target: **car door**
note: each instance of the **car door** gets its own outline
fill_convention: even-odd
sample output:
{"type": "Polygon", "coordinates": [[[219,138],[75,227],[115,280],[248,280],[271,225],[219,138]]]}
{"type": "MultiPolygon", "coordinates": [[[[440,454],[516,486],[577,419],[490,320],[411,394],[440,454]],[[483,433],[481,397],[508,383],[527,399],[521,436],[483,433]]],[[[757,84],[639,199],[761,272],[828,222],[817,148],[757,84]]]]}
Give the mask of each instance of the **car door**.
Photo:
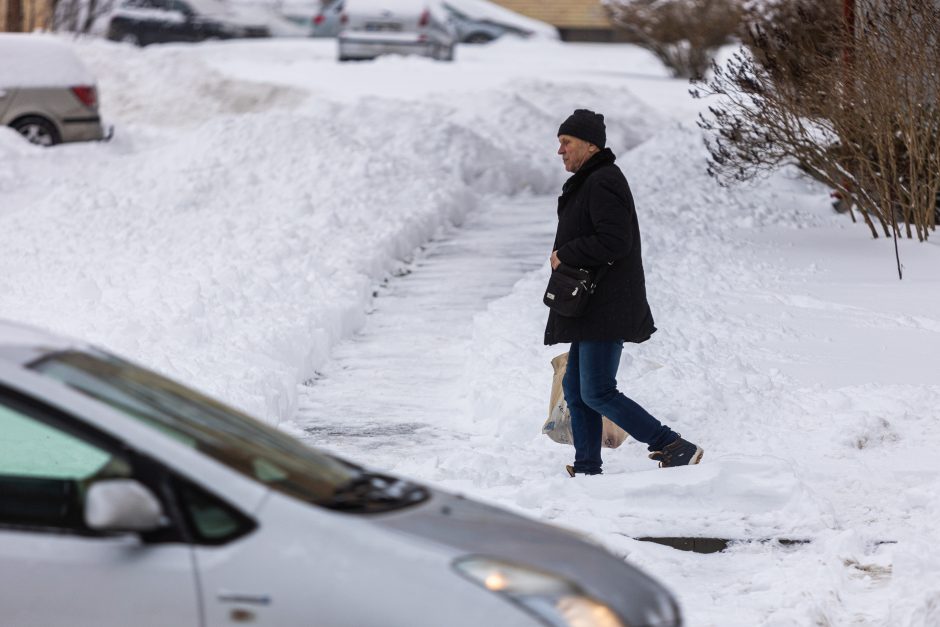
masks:
{"type": "Polygon", "coordinates": [[[166,41],[167,16],[165,0],[126,0],[121,9],[128,9],[128,11],[118,14],[115,19],[119,17],[123,25],[124,36],[120,39],[136,40],[139,45],[147,45],[166,41]]]}
{"type": "Polygon", "coordinates": [[[153,9],[153,18],[149,20],[146,25],[148,32],[147,38],[149,42],[159,43],[192,41],[192,37],[190,33],[191,29],[184,14],[174,8],[174,0],[148,0],[153,9]]]}
{"type": "Polygon", "coordinates": [[[205,23],[205,19],[194,10],[192,6],[180,0],[166,0],[169,11],[182,17],[182,21],[177,24],[175,32],[178,34],[178,41],[197,42],[207,38],[205,23]]]}
{"type": "Polygon", "coordinates": [[[137,461],[129,461],[130,452],[79,422],[28,397],[0,387],[0,603],[2,624],[20,627],[46,627],[66,624],[72,627],[160,627],[201,626],[195,571],[191,546],[174,538],[174,523],[147,540],[144,535],[95,532],[84,523],[83,498],[89,484],[98,478],[136,478],[137,461]]]}

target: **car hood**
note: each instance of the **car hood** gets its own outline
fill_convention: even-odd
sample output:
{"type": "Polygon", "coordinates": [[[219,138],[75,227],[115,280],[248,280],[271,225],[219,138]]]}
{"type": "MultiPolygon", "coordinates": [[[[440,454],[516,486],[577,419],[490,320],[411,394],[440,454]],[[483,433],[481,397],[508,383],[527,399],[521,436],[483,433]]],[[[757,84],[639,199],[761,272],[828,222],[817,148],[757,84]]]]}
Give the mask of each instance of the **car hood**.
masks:
{"type": "MultiPolygon", "coordinates": [[[[465,554],[484,556],[531,567],[563,576],[579,585],[592,596],[606,603],[633,627],[663,625],[652,620],[645,609],[652,605],[667,608],[663,613],[679,616],[672,596],[662,585],[622,560],[571,532],[458,496],[432,490],[432,497],[422,505],[375,518],[374,522],[392,530],[435,542],[465,554]]],[[[670,621],[666,625],[679,625],[670,621]]]]}

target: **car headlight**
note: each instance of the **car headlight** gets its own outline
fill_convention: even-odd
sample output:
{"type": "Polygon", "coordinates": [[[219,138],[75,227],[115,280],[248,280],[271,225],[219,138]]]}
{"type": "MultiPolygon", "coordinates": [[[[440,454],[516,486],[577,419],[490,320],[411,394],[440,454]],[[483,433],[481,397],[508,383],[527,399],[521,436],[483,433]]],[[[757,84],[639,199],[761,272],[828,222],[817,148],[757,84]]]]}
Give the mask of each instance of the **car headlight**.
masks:
{"type": "Polygon", "coordinates": [[[453,565],[457,572],[490,591],[502,595],[521,606],[551,627],[627,627],[619,617],[607,605],[590,597],[576,584],[559,576],[529,568],[488,558],[469,557],[457,560],[453,565]]]}

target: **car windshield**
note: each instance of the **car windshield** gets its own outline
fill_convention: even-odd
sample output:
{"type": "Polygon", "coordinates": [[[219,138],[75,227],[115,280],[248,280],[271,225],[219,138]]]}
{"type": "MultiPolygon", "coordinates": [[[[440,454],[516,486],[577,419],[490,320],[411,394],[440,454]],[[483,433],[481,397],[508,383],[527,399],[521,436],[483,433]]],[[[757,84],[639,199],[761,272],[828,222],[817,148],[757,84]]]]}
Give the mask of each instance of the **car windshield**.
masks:
{"type": "Polygon", "coordinates": [[[364,474],[361,469],[317,451],[281,432],[201,394],[154,373],[104,353],[97,352],[69,351],[46,356],[30,365],[31,368],[107,405],[194,448],[236,471],[281,492],[311,503],[329,506],[338,494],[346,494],[350,485],[361,483],[364,474]]]}

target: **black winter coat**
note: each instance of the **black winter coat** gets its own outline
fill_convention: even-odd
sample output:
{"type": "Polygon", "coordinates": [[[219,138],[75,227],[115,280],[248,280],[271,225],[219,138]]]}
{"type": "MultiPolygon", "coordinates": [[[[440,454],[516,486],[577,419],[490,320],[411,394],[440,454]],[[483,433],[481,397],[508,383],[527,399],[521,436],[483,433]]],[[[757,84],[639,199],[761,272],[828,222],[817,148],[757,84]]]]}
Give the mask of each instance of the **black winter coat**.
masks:
{"type": "Polygon", "coordinates": [[[597,270],[608,262],[614,262],[598,284],[584,315],[576,318],[563,317],[550,310],[544,338],[545,345],[576,341],[621,340],[638,343],[647,340],[656,330],[646,295],[639,226],[631,192],[623,173],[615,164],[615,156],[609,149],[605,149],[589,159],[565,184],[558,202],[558,225],[553,249],[562,262],[571,266],[597,270]]]}

